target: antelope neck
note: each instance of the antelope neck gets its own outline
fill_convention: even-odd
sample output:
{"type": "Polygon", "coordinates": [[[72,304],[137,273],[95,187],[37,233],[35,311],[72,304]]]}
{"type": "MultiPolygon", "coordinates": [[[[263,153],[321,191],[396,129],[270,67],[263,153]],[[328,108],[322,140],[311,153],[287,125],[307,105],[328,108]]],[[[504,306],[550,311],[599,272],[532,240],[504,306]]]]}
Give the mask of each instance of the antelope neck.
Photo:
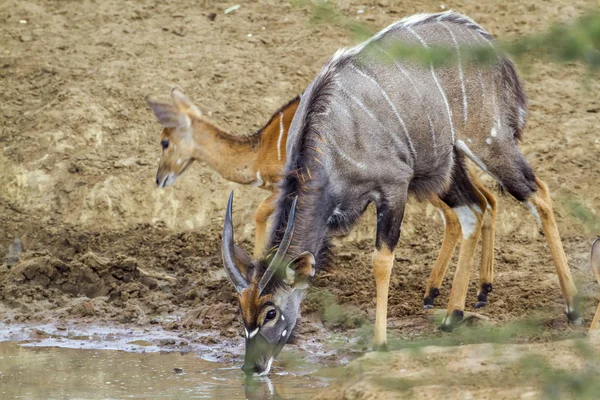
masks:
{"type": "Polygon", "coordinates": [[[259,133],[249,136],[236,136],[227,133],[206,121],[200,120],[193,120],[194,142],[194,147],[193,156],[194,160],[207,163],[213,169],[225,179],[242,184],[249,184],[257,181],[257,156],[260,143],[259,133]]]}

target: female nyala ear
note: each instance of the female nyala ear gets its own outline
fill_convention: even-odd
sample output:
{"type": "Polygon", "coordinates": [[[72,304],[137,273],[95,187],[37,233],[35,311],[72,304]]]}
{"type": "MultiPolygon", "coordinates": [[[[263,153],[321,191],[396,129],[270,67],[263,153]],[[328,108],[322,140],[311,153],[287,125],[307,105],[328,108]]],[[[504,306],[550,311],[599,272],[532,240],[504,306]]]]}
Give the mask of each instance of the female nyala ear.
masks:
{"type": "Polygon", "coordinates": [[[181,91],[174,86],[171,90],[171,97],[176,107],[182,112],[189,113],[197,117],[201,117],[202,115],[201,111],[184,95],[182,91],[181,91]]]}
{"type": "Polygon", "coordinates": [[[303,252],[296,257],[285,266],[285,282],[295,289],[304,289],[308,287],[309,278],[315,276],[315,257],[309,252],[303,252]]]}
{"type": "Polygon", "coordinates": [[[191,119],[184,113],[179,111],[179,109],[172,104],[153,101],[146,97],[146,103],[150,106],[160,123],[167,128],[175,128],[186,129],[191,126],[191,119]]]}

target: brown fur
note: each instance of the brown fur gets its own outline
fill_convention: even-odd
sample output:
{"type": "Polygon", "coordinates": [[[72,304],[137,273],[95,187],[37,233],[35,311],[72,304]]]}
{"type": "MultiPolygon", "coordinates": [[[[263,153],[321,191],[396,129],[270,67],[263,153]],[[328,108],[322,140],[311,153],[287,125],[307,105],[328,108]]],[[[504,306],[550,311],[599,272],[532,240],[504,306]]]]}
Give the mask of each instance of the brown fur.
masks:
{"type": "Polygon", "coordinates": [[[250,286],[246,289],[242,291],[239,297],[240,307],[244,324],[247,329],[251,330],[259,326],[259,321],[263,321],[259,318],[259,314],[265,304],[273,301],[272,294],[266,294],[260,297],[258,294],[258,282],[251,282],[250,286]]]}

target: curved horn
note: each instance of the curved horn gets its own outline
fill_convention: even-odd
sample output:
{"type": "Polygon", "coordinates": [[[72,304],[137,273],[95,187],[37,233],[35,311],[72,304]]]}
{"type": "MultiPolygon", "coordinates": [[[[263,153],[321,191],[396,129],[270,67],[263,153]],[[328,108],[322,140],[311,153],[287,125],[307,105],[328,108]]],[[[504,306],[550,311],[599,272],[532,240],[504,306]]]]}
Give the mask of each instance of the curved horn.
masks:
{"type": "Polygon", "coordinates": [[[259,283],[258,289],[259,297],[262,293],[262,292],[269,282],[278,268],[283,264],[283,261],[291,243],[293,235],[293,231],[296,207],[298,196],[296,196],[293,201],[288,219],[286,230],[277,251],[267,269],[263,275],[259,283]]]}
{"type": "Polygon", "coordinates": [[[222,240],[222,259],[226,271],[237,292],[239,293],[248,287],[248,283],[245,277],[240,272],[235,263],[235,249],[233,235],[232,210],[233,194],[233,190],[229,197],[224,224],[222,240]]]}

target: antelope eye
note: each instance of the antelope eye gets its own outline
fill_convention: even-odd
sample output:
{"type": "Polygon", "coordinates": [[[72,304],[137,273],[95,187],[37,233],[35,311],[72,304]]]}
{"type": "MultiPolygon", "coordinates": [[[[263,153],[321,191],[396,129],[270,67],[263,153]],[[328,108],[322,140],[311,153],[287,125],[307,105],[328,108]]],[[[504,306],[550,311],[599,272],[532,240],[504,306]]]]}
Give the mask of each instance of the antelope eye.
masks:
{"type": "Polygon", "coordinates": [[[268,311],[266,315],[265,320],[271,320],[275,318],[276,316],[276,311],[273,309],[272,309],[268,311]]]}
{"type": "Polygon", "coordinates": [[[169,141],[165,139],[161,141],[161,145],[163,149],[167,149],[169,145],[169,141]]]}

